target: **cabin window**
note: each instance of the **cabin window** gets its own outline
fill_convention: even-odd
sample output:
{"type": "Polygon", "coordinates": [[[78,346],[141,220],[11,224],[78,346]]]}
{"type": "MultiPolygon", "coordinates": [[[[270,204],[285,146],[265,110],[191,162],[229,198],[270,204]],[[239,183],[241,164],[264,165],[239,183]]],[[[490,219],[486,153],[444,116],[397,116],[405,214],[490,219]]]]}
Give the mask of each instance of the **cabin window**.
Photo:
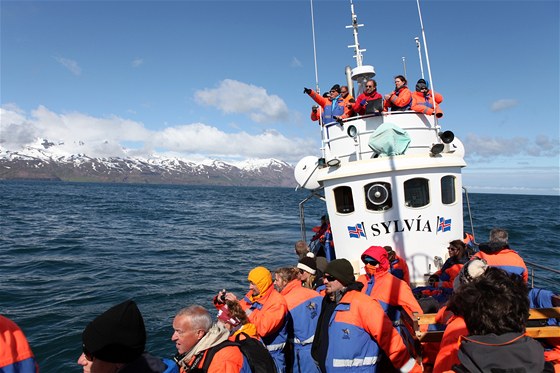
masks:
{"type": "Polygon", "coordinates": [[[443,204],[451,204],[456,201],[455,184],[455,176],[448,175],[441,178],[441,196],[443,204]]]}
{"type": "Polygon", "coordinates": [[[422,178],[414,178],[404,182],[405,204],[408,207],[413,207],[413,208],[426,206],[430,203],[429,192],[429,183],[428,179],[422,178]]]}
{"type": "Polygon", "coordinates": [[[337,212],[342,213],[350,213],[354,211],[354,207],[352,191],[351,187],[346,186],[342,186],[334,189],[334,194],[336,205],[337,212]]]}
{"type": "Polygon", "coordinates": [[[366,209],[374,211],[384,211],[390,209],[392,205],[391,184],[384,182],[374,182],[364,186],[364,190],[366,203],[366,209]]]}

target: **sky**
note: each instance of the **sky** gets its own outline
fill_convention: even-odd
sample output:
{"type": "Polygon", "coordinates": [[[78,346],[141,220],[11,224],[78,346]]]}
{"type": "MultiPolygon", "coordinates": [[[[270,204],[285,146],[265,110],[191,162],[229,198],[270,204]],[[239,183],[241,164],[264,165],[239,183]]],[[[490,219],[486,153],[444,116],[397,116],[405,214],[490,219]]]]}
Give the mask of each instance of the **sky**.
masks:
{"type": "MultiPolygon", "coordinates": [[[[302,92],[305,86],[326,91],[334,84],[345,84],[345,66],[355,67],[352,32],[349,1],[312,1],[317,62],[314,57],[311,3],[303,0],[257,1],[0,1],[0,147],[13,151],[42,137],[64,145],[68,151],[97,156],[123,156],[125,148],[129,154],[148,157],[152,155],[175,156],[192,160],[208,158],[232,161],[259,158],[276,158],[293,164],[306,155],[320,155],[320,129],[308,119],[313,101],[302,92]]],[[[444,96],[442,130],[452,130],[465,145],[467,166],[463,171],[463,183],[470,192],[560,195],[559,92],[560,1],[444,1],[426,0],[421,2],[433,88],[444,96]]],[[[379,92],[388,93],[394,89],[393,77],[405,71],[411,88],[422,74],[414,37],[419,37],[424,47],[416,0],[378,1],[353,0],[359,23],[359,40],[365,64],[374,65],[379,92]]],[[[427,58],[423,53],[423,67],[427,77],[427,58]]]]}

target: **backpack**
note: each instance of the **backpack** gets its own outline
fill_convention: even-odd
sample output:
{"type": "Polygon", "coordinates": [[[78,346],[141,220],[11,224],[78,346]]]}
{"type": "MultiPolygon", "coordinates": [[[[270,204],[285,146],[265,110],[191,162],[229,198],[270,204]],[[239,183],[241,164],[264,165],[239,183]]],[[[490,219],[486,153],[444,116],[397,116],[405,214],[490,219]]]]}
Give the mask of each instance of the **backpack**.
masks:
{"type": "Polygon", "coordinates": [[[226,340],[215,346],[208,351],[202,368],[203,372],[207,372],[210,364],[215,354],[224,347],[233,346],[238,346],[241,351],[248,362],[252,373],[268,373],[277,371],[274,361],[266,347],[258,340],[249,336],[246,333],[242,332],[236,335],[235,342],[226,340]],[[240,339],[241,335],[245,337],[244,339],[240,339]]]}

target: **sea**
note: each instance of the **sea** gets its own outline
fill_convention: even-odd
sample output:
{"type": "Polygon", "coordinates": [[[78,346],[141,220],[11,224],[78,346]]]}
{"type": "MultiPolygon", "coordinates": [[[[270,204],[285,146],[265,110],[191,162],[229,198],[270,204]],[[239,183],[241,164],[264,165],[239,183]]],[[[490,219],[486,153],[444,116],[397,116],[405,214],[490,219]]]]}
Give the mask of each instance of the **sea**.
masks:
{"type": "MultiPolygon", "coordinates": [[[[147,350],[158,356],[170,357],[176,352],[171,338],[173,317],[179,309],[194,304],[201,304],[214,312],[210,299],[223,288],[242,296],[247,289],[247,272],[254,267],[262,265],[270,269],[296,264],[294,244],[300,237],[299,203],[309,195],[306,191],[283,188],[113,184],[22,181],[0,181],[0,313],[14,320],[25,332],[43,372],[81,372],[77,360],[82,350],[81,333],[89,321],[110,307],[127,299],[135,299],[144,317],[148,336],[147,350]]],[[[468,194],[475,234],[482,242],[493,226],[509,229],[511,246],[530,262],[556,269],[560,269],[560,196],[468,194]]],[[[320,201],[313,200],[305,205],[307,241],[312,233],[310,228],[319,224],[319,218],[326,212],[320,201]]],[[[535,269],[535,285],[560,292],[560,276],[535,269]]],[[[471,232],[469,216],[465,215],[465,229],[471,232]]]]}

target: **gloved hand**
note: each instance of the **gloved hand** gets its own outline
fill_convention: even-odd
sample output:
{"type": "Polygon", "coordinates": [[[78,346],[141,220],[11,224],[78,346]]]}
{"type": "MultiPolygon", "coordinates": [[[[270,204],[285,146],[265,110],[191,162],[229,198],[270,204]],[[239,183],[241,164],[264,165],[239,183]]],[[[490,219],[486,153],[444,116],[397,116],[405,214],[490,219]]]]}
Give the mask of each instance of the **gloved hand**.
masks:
{"type": "Polygon", "coordinates": [[[361,106],[365,106],[367,102],[366,98],[365,100],[364,98],[360,103],[361,106]]]}
{"type": "Polygon", "coordinates": [[[428,282],[430,286],[434,286],[435,283],[439,282],[439,276],[435,275],[431,275],[428,280],[428,282]]]}
{"type": "Polygon", "coordinates": [[[305,94],[309,94],[311,93],[311,89],[304,87],[303,92],[305,94]]]}
{"type": "Polygon", "coordinates": [[[337,116],[333,116],[333,120],[334,118],[336,122],[337,121],[339,124],[343,125],[343,121],[341,117],[337,116]]]}

